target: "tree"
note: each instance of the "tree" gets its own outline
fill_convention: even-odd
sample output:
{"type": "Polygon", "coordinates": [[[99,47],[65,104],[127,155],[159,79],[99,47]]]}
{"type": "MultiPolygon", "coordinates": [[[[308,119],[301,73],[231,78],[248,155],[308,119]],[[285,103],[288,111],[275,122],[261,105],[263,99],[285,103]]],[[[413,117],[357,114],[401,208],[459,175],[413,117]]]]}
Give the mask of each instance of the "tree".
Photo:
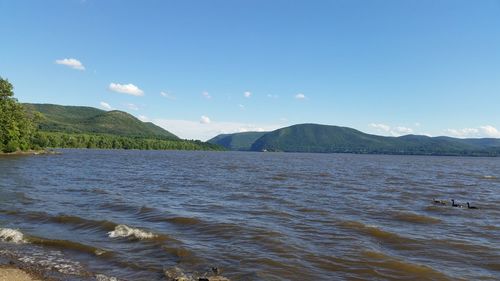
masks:
{"type": "Polygon", "coordinates": [[[14,152],[18,150],[27,150],[32,148],[32,142],[36,130],[32,120],[27,114],[23,106],[17,102],[17,101],[14,97],[13,86],[9,81],[0,77],[0,151],[7,152],[14,152]]]}

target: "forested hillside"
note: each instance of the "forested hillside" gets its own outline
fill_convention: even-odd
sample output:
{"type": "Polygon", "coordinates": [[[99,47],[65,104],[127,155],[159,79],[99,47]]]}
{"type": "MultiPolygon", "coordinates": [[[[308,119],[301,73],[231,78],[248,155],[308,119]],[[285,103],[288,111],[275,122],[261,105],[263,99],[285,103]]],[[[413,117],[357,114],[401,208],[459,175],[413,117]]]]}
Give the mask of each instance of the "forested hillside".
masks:
{"type": "Polygon", "coordinates": [[[479,139],[460,139],[448,137],[433,137],[414,135],[409,135],[398,137],[389,137],[367,134],[351,128],[316,124],[299,124],[264,133],[252,142],[247,133],[239,133],[227,135],[220,135],[208,141],[223,146],[228,149],[237,150],[260,151],[301,152],[328,153],[360,153],[383,154],[430,155],[485,156],[500,156],[500,139],[487,138],[479,139]]]}
{"type": "Polygon", "coordinates": [[[171,133],[151,123],[143,122],[131,115],[121,111],[106,111],[90,107],[53,105],[49,104],[20,104],[14,97],[13,87],[10,81],[0,78],[0,151],[6,153],[30,150],[40,150],[44,148],[91,148],[114,149],[146,149],[169,150],[223,150],[222,146],[193,140],[183,140],[171,133]]]}
{"type": "Polygon", "coordinates": [[[179,139],[175,135],[149,122],[143,122],[131,115],[125,112],[116,110],[110,111],[106,111],[90,107],[76,106],[66,106],[50,104],[24,104],[28,111],[41,113],[37,121],[39,129],[43,131],[71,133],[86,133],[109,134],[124,136],[169,139],[179,139]]]}
{"type": "Polygon", "coordinates": [[[242,151],[246,151],[250,150],[253,143],[259,138],[263,136],[267,132],[241,132],[243,133],[226,134],[222,134],[215,137],[207,141],[210,143],[220,145],[230,150],[242,151]]]}

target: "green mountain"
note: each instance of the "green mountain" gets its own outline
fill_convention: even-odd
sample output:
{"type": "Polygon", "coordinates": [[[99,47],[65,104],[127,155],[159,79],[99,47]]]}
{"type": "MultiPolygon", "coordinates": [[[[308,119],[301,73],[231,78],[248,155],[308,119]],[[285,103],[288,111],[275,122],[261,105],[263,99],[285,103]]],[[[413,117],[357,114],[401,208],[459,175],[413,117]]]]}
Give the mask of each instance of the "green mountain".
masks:
{"type": "MultiPolygon", "coordinates": [[[[313,124],[299,124],[269,132],[264,134],[247,147],[239,146],[239,150],[264,151],[303,152],[328,153],[357,153],[390,154],[431,155],[458,155],[481,156],[500,156],[500,139],[485,138],[481,139],[459,139],[448,137],[433,137],[413,135],[409,135],[398,137],[387,137],[368,134],[351,128],[313,124]]],[[[232,140],[239,140],[239,134],[231,134],[233,135],[218,136],[211,140],[214,144],[221,145],[231,149],[232,140]]]]}
{"type": "Polygon", "coordinates": [[[215,137],[207,141],[207,142],[220,145],[230,150],[241,151],[248,151],[256,140],[263,136],[267,132],[244,132],[242,133],[226,134],[222,134],[215,137]]]}
{"type": "Polygon", "coordinates": [[[49,104],[23,104],[29,112],[39,112],[41,116],[37,122],[40,130],[50,132],[75,133],[109,134],[119,136],[166,139],[179,139],[175,135],[149,122],[143,122],[129,114],[118,110],[106,111],[90,107],[76,106],[65,106],[49,104]]]}

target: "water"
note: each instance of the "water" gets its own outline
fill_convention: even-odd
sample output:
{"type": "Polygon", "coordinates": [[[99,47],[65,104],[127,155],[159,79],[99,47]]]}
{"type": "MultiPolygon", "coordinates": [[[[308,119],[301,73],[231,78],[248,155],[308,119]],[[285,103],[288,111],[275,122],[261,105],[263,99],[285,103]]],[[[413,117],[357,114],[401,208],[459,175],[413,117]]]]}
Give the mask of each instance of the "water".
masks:
{"type": "Polygon", "coordinates": [[[213,266],[221,268],[225,277],[236,280],[500,280],[500,158],[479,158],[322,154],[142,151],[64,150],[62,155],[23,157],[0,157],[0,258],[43,271],[46,276],[67,280],[166,280],[164,270],[180,269],[186,273],[203,272],[213,266]],[[462,203],[469,201],[480,209],[457,208],[432,203],[432,198],[455,199],[462,203]]]}

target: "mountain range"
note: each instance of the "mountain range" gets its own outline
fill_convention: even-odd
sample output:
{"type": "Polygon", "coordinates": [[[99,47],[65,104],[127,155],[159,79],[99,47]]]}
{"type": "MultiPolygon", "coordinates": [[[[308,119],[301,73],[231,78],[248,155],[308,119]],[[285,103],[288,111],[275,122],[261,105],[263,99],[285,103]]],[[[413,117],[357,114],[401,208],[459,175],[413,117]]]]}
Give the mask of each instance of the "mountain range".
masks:
{"type": "Polygon", "coordinates": [[[230,150],[251,151],[292,152],[333,153],[393,154],[414,155],[496,156],[500,156],[500,139],[489,138],[475,139],[462,139],[447,137],[433,137],[418,135],[408,135],[397,137],[390,137],[367,134],[352,128],[317,124],[299,124],[267,132],[250,132],[218,135],[207,142],[220,145],[230,150]]]}
{"type": "MultiPolygon", "coordinates": [[[[207,144],[199,142],[188,144],[202,148],[215,149],[223,147],[229,150],[246,151],[291,152],[389,154],[420,155],[500,156],[500,139],[491,138],[471,139],[463,139],[447,137],[431,137],[419,135],[408,135],[397,137],[380,136],[361,132],[352,128],[317,124],[299,124],[267,132],[248,132],[219,135],[209,140],[207,144]],[[205,145],[216,145],[211,147],[205,145]]],[[[152,139],[176,142],[184,142],[183,146],[171,146],[174,147],[185,147],[187,143],[170,132],[149,122],[143,122],[128,113],[116,110],[108,111],[90,107],[78,106],[67,106],[48,104],[23,104],[27,111],[36,116],[36,123],[40,131],[73,135],[83,134],[116,136],[132,139],[152,139]]]]}

